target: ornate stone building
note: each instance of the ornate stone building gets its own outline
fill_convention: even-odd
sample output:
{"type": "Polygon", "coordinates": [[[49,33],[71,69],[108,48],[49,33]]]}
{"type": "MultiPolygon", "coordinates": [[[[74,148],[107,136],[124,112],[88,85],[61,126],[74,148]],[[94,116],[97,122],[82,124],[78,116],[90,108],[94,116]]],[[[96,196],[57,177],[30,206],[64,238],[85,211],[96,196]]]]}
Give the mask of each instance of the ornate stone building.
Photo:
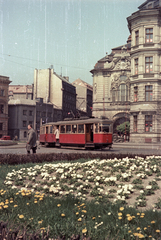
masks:
{"type": "Polygon", "coordinates": [[[113,48],[111,54],[106,56],[97,62],[94,68],[91,72],[93,75],[93,116],[98,117],[106,117],[113,120],[114,124],[114,133],[116,129],[116,126],[125,121],[128,121],[130,117],[129,113],[130,111],[130,77],[131,73],[130,52],[130,42],[128,41],[126,45],[115,48],[113,48]]]}
{"type": "Polygon", "coordinates": [[[9,84],[12,82],[8,79],[10,78],[5,76],[0,76],[0,137],[1,137],[8,134],[8,92],[9,84]]]}
{"type": "Polygon", "coordinates": [[[127,18],[129,30],[131,35],[126,45],[119,48],[112,49],[112,53],[99,60],[91,72],[93,75],[93,116],[105,116],[114,121],[114,131],[119,123],[130,120],[130,142],[159,142],[161,137],[161,0],[147,0],[140,6],[137,11],[127,18]]]}

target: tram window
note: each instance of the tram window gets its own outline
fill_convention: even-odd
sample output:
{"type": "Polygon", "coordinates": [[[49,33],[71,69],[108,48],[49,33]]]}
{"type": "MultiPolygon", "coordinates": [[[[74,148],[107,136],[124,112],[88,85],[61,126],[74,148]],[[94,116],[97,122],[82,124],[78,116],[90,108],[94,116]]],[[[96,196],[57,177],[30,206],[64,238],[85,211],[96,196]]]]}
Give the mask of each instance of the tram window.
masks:
{"type": "Polygon", "coordinates": [[[78,133],[84,133],[84,126],[85,125],[82,124],[78,125],[78,133]]]}
{"type": "Polygon", "coordinates": [[[95,124],[95,133],[98,133],[98,124],[95,124]]]}
{"type": "Polygon", "coordinates": [[[46,127],[46,134],[48,134],[48,127],[46,127]]]}
{"type": "Polygon", "coordinates": [[[77,133],[77,125],[72,125],[72,133],[77,133]]]}
{"type": "Polygon", "coordinates": [[[109,125],[105,124],[102,124],[100,127],[100,132],[108,133],[109,131],[109,125]]]}
{"type": "Polygon", "coordinates": [[[60,131],[61,133],[65,133],[65,125],[61,125],[61,130],[60,131]]]}
{"type": "Polygon", "coordinates": [[[45,132],[45,127],[41,127],[40,130],[40,134],[44,134],[45,132]]]}
{"type": "Polygon", "coordinates": [[[50,133],[54,132],[53,131],[53,126],[50,126],[50,133]]]}
{"type": "Polygon", "coordinates": [[[71,125],[66,125],[66,133],[71,133],[71,125]]]}

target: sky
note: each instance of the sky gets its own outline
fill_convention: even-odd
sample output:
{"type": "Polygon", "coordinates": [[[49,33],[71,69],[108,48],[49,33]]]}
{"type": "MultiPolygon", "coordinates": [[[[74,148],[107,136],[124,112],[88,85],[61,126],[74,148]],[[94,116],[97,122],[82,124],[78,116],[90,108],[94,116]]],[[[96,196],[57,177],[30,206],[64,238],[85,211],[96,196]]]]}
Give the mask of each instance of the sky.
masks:
{"type": "Polygon", "coordinates": [[[71,83],[79,78],[92,85],[93,81],[92,74],[90,73],[97,61],[104,57],[106,53],[111,54],[111,49],[125,44],[130,34],[127,24],[127,17],[138,10],[138,7],[146,0],[0,0],[0,75],[9,77],[12,82],[11,85],[29,85],[33,84],[34,78],[34,69],[45,69],[50,68],[52,64],[54,71],[59,75],[68,76],[71,83]]]}

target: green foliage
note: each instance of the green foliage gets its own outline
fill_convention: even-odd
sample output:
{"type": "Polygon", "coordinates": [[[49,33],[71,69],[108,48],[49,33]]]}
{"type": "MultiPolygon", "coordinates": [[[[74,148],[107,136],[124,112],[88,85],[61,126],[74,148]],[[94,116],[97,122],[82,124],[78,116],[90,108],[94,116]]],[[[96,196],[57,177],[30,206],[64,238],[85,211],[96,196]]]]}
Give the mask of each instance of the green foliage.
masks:
{"type": "Polygon", "coordinates": [[[125,122],[117,126],[117,131],[122,132],[120,133],[126,134],[124,133],[129,134],[130,132],[130,122],[128,121],[125,122]]]}

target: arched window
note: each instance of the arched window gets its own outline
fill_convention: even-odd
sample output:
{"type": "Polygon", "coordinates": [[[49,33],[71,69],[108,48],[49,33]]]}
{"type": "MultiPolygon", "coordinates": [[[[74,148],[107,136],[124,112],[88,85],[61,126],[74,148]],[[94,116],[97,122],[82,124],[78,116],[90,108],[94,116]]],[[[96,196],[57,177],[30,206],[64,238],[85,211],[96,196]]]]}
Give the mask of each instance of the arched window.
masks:
{"type": "Polygon", "coordinates": [[[128,101],[128,86],[125,84],[121,84],[118,89],[118,101],[124,101],[122,102],[127,101],[128,101]]]}

